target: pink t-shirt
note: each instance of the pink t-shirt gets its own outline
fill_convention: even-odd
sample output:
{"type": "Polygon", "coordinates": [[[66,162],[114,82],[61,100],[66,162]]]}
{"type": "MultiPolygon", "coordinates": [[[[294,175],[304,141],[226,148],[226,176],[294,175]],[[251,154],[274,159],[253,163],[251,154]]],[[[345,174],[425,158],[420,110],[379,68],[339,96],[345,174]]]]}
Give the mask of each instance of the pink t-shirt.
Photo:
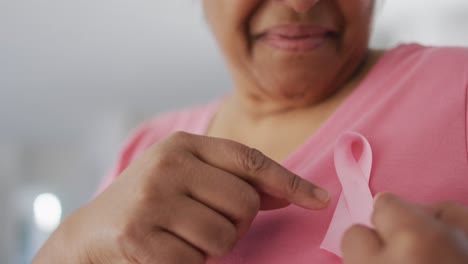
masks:
{"type": "MultiPolygon", "coordinates": [[[[311,263],[330,264],[341,263],[341,259],[333,253],[320,248],[332,220],[342,189],[334,164],[333,150],[337,139],[347,131],[356,132],[365,137],[372,147],[372,170],[368,187],[372,193],[391,192],[415,202],[429,203],[449,200],[468,205],[467,89],[468,85],[468,48],[438,48],[415,45],[401,45],[385,54],[365,79],[324,124],[301,146],[282,163],[288,169],[330,191],[332,198],[329,208],[321,211],[311,211],[292,206],[279,210],[259,213],[249,232],[236,246],[232,252],[221,263],[311,263]]],[[[147,122],[138,129],[123,150],[115,168],[103,184],[101,190],[109,184],[138,156],[146,149],[174,131],[183,131],[203,135],[219,105],[218,101],[208,105],[165,114],[147,122]]]]}

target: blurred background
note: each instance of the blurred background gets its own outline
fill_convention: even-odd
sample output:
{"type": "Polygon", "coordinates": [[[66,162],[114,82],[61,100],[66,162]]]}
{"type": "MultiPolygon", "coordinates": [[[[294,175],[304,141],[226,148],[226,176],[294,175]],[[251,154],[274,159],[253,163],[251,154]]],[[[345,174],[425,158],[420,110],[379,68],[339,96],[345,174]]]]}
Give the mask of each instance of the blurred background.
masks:
{"type": "MultiPolygon", "coordinates": [[[[139,122],[161,111],[206,102],[231,90],[229,78],[216,47],[203,19],[199,1],[175,0],[92,0],[0,0],[0,263],[29,263],[32,257],[50,233],[65,216],[88,201],[113,162],[125,138],[139,122]]],[[[468,46],[468,0],[388,0],[378,12],[372,43],[375,47],[392,47],[401,42],[419,42],[424,44],[468,46]]]]}

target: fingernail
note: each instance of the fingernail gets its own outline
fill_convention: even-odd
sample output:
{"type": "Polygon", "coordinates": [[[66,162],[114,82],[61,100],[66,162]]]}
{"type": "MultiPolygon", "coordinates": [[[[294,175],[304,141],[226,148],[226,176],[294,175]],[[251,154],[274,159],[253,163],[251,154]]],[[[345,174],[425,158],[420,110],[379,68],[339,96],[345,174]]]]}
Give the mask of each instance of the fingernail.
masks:
{"type": "Polygon", "coordinates": [[[324,203],[327,203],[329,201],[330,197],[330,195],[327,191],[320,188],[315,188],[313,192],[314,192],[314,196],[320,201],[324,203]]]}

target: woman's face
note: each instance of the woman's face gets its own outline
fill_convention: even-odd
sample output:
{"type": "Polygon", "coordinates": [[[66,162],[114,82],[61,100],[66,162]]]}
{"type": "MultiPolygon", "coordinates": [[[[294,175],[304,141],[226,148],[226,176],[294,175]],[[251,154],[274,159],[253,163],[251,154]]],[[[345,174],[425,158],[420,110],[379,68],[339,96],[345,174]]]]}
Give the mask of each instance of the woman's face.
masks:
{"type": "Polygon", "coordinates": [[[265,97],[306,103],[327,95],[347,82],[362,62],[367,50],[373,11],[374,0],[212,0],[203,0],[206,17],[224,55],[237,87],[251,95],[260,98],[265,97]]]}

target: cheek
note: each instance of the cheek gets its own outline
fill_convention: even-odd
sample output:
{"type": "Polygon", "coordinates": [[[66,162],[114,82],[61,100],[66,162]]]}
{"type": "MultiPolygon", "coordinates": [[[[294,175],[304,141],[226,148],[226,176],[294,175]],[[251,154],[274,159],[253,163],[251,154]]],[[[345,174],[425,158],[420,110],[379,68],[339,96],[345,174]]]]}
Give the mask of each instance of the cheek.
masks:
{"type": "Polygon", "coordinates": [[[338,0],[338,5],[340,8],[343,14],[348,15],[360,16],[365,15],[371,13],[374,5],[375,0],[338,0]]]}
{"type": "Polygon", "coordinates": [[[257,8],[265,0],[203,0],[204,10],[208,23],[224,54],[228,57],[232,57],[240,55],[239,53],[247,51],[249,43],[249,32],[248,25],[250,18],[257,8]]]}
{"type": "Polygon", "coordinates": [[[347,30],[351,31],[355,34],[361,35],[368,35],[371,24],[372,18],[373,18],[374,0],[340,0],[339,4],[343,17],[345,21],[345,26],[347,30]]]}
{"type": "Polygon", "coordinates": [[[359,56],[368,46],[372,25],[374,4],[374,0],[340,0],[339,3],[344,22],[344,34],[342,40],[342,44],[343,48],[342,52],[346,52],[350,56],[354,55],[359,56]]]}

